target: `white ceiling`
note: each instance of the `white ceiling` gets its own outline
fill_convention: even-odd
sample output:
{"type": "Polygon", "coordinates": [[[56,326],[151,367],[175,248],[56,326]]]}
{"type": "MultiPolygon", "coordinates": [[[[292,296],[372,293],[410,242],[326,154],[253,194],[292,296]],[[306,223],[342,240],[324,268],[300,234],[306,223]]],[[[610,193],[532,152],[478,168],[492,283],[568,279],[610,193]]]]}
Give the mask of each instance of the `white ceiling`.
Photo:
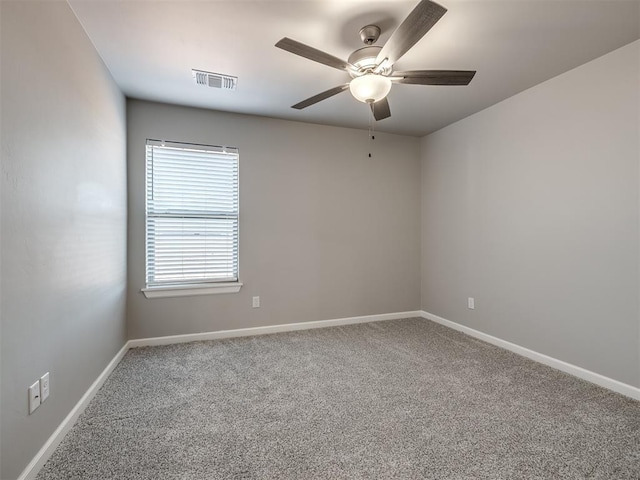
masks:
{"type": "MultiPolygon", "coordinates": [[[[331,125],[366,128],[370,119],[368,106],[355,100],[348,91],[300,111],[289,106],[349,80],[348,74],[273,47],[279,39],[286,36],[344,59],[362,45],[357,31],[366,24],[375,23],[382,27],[381,46],[418,1],[314,0],[284,1],[263,0],[259,1],[102,1],[68,0],[119,86],[127,96],[155,101],[331,125]],[[195,68],[239,77],[237,91],[226,91],[195,85],[190,69],[195,68]]],[[[376,130],[413,135],[425,135],[539,83],[640,38],[640,0],[474,0],[440,0],[449,11],[427,35],[395,65],[397,70],[426,69],[457,69],[478,71],[468,87],[446,86],[394,85],[389,97],[392,117],[376,123],[376,130]]]]}

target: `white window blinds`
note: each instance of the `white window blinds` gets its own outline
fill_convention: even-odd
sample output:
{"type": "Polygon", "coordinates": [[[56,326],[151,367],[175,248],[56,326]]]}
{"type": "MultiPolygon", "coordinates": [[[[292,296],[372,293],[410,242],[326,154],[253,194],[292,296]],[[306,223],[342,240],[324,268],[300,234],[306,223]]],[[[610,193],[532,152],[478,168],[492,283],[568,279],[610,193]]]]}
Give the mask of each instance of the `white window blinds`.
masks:
{"type": "Polygon", "coordinates": [[[148,139],[146,147],[146,276],[147,286],[173,285],[219,282],[232,282],[238,280],[238,223],[239,201],[239,159],[237,150],[231,148],[163,142],[148,139]]]}

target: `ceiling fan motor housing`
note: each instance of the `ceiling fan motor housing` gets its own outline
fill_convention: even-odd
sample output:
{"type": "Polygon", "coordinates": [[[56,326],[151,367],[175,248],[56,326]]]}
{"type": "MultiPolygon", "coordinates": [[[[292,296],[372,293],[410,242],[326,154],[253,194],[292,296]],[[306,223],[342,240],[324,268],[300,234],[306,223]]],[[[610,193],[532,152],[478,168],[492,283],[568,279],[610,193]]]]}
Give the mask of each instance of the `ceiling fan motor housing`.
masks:
{"type": "MultiPolygon", "coordinates": [[[[355,77],[360,76],[370,71],[376,67],[376,58],[382,47],[378,46],[367,46],[354,51],[348,58],[348,63],[356,67],[358,71],[354,72],[349,70],[350,75],[355,78],[355,77]]],[[[386,68],[379,73],[386,76],[390,72],[391,68],[386,68]]]]}

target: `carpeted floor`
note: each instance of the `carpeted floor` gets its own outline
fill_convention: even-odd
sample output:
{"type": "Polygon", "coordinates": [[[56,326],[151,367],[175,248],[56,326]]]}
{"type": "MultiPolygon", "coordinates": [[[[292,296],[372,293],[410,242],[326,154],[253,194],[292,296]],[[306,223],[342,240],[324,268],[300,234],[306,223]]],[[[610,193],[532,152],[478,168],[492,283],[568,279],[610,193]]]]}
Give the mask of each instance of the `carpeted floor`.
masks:
{"type": "Polygon", "coordinates": [[[39,474],[37,480],[103,479],[371,479],[375,478],[428,479],[640,479],[640,403],[420,318],[250,337],[130,350],[39,474]]]}

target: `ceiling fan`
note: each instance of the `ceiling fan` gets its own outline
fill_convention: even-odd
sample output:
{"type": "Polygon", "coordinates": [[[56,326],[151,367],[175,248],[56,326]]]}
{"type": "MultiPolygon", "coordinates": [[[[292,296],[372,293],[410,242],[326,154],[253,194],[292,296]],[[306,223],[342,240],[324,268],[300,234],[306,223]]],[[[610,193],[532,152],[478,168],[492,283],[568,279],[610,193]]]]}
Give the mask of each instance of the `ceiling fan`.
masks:
{"type": "Polygon", "coordinates": [[[390,117],[391,113],[387,96],[393,83],[425,85],[469,85],[476,71],[436,70],[393,71],[393,65],[425,35],[448,10],[431,0],[422,0],[418,4],[394,32],[383,47],[373,45],[378,39],[381,32],[377,25],[367,25],[360,30],[360,36],[366,46],[355,51],[345,61],[319,50],[286,37],[277,42],[275,46],[295,54],[337,69],[345,71],[352,77],[351,81],[318,94],[291,106],[296,109],[302,109],[331,97],[348,89],[357,100],[370,104],[374,119],[380,120],[390,117]]]}

